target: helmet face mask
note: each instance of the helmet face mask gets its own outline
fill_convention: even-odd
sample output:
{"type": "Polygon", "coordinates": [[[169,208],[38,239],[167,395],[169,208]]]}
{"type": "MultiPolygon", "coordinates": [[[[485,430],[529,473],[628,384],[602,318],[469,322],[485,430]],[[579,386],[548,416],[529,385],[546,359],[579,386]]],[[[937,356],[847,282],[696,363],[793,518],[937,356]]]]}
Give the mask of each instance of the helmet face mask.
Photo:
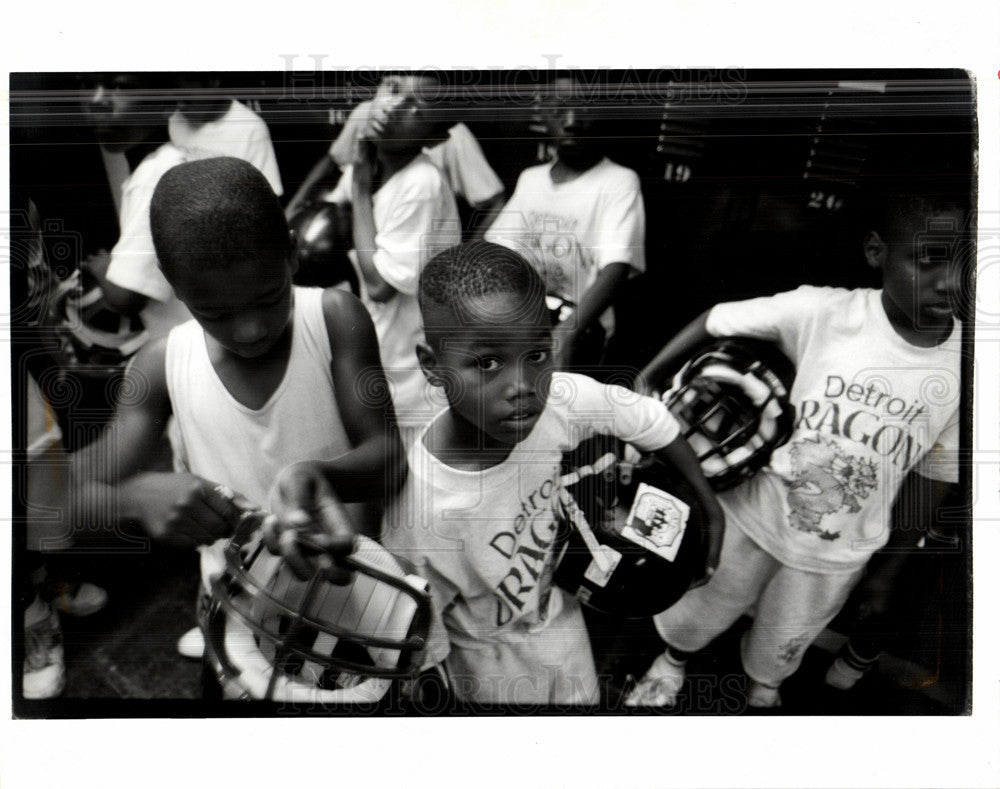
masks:
{"type": "Polygon", "coordinates": [[[343,586],[330,583],[319,570],[305,582],[295,577],[282,558],[269,553],[263,542],[259,527],[264,517],[262,513],[245,514],[226,550],[226,569],[212,581],[212,601],[200,614],[200,624],[205,635],[206,654],[219,679],[225,698],[339,704],[376,702],[386,694],[394,679],[412,678],[420,671],[419,654],[426,641],[430,615],[426,581],[406,574],[393,557],[374,541],[358,535],[353,553],[339,561],[354,571],[351,581],[343,586]]]}
{"type": "Polygon", "coordinates": [[[149,335],[138,316],[129,316],[116,312],[106,303],[103,292],[95,279],[85,270],[79,269],[59,285],[54,297],[53,318],[56,329],[61,336],[67,366],[91,377],[109,377],[120,371],[131,357],[147,342],[149,335]]]}
{"type": "Polygon", "coordinates": [[[792,364],[774,345],[747,339],[724,339],[716,342],[698,352],[676,375],[671,389],[662,397],[681,426],[681,433],[698,456],[703,472],[715,490],[720,491],[733,487],[765,466],[773,450],[787,441],[792,431],[795,412],[788,398],[795,372],[792,364]]]}

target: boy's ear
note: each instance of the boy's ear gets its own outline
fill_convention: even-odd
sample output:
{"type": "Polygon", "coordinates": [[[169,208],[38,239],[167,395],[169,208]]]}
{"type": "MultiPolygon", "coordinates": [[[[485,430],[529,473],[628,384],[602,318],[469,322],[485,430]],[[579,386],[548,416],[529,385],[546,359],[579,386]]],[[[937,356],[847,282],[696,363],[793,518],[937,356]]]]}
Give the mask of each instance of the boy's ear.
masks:
{"type": "Polygon", "coordinates": [[[416,354],[423,373],[428,382],[433,386],[438,387],[444,386],[444,380],[437,370],[437,362],[436,355],[432,347],[425,342],[419,342],[416,347],[416,354]]]}
{"type": "Polygon", "coordinates": [[[884,265],[887,253],[887,246],[877,231],[870,231],[866,237],[864,243],[864,253],[866,261],[870,267],[880,270],[884,265]]]}

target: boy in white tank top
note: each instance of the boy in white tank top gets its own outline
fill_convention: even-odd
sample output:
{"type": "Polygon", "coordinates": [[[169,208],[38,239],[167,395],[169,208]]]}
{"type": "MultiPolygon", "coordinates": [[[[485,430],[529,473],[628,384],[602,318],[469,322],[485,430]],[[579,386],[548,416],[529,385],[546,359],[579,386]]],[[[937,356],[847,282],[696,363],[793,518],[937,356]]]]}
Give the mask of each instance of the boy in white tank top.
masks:
{"type": "MultiPolygon", "coordinates": [[[[295,266],[294,248],[281,207],[264,176],[243,160],[221,157],[180,165],[165,173],[154,194],[150,211],[153,236],[162,272],[195,318],[143,348],[128,367],[115,414],[102,436],[73,459],[78,523],[139,523],[152,538],[178,546],[210,546],[230,533],[233,504],[215,489],[224,484],[252,505],[279,509],[287,494],[318,509],[326,496],[361,503],[382,497],[403,465],[373,324],[361,302],[345,291],[296,288],[291,284],[295,266]],[[173,415],[174,473],[144,473],[143,466],[173,415]],[[278,478],[284,468],[304,460],[327,460],[328,484],[312,479],[304,492],[294,473],[278,478]]],[[[203,585],[221,564],[220,543],[202,551],[203,585]]],[[[358,531],[377,537],[378,520],[354,511],[358,531]]]]}

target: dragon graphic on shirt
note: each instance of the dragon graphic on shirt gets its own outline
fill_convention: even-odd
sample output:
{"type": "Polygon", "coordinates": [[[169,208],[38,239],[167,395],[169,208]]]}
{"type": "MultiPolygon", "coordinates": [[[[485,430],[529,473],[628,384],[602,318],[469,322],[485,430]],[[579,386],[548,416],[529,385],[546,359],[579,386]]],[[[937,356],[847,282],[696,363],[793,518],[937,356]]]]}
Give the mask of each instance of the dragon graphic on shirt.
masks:
{"type": "Polygon", "coordinates": [[[865,499],[878,487],[875,463],[861,457],[848,455],[834,442],[818,435],[796,441],[791,447],[792,478],[787,480],[790,525],[797,530],[815,534],[821,539],[833,541],[840,536],[840,532],[823,529],[820,524],[824,516],[843,511],[856,514],[862,509],[858,499],[865,499]]]}

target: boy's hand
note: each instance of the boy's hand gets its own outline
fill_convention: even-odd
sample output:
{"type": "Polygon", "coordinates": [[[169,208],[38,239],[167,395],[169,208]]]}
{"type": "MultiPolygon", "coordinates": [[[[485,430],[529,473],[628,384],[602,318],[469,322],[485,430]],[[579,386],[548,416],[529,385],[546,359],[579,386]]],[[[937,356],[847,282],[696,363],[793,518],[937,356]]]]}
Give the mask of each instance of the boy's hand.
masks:
{"type": "Polygon", "coordinates": [[[317,567],[323,570],[327,579],[332,583],[345,584],[352,578],[351,571],[335,563],[336,557],[349,555],[353,550],[356,531],[348,513],[333,490],[318,464],[310,462],[301,462],[286,468],[279,477],[277,485],[281,513],[264,521],[264,541],[273,553],[283,556],[296,576],[301,580],[311,578],[317,567]]]}
{"type": "Polygon", "coordinates": [[[707,514],[707,518],[705,526],[705,532],[708,539],[708,546],[706,558],[704,575],[692,584],[692,588],[703,585],[709,581],[716,571],[720,560],[723,536],[725,527],[725,517],[721,508],[716,504],[707,514]]]}
{"type": "Polygon", "coordinates": [[[178,547],[192,547],[213,542],[231,534],[246,502],[242,497],[229,497],[217,491],[214,483],[189,473],[146,473],[138,476],[128,484],[126,490],[138,518],[149,535],[160,542],[178,547]]]}

